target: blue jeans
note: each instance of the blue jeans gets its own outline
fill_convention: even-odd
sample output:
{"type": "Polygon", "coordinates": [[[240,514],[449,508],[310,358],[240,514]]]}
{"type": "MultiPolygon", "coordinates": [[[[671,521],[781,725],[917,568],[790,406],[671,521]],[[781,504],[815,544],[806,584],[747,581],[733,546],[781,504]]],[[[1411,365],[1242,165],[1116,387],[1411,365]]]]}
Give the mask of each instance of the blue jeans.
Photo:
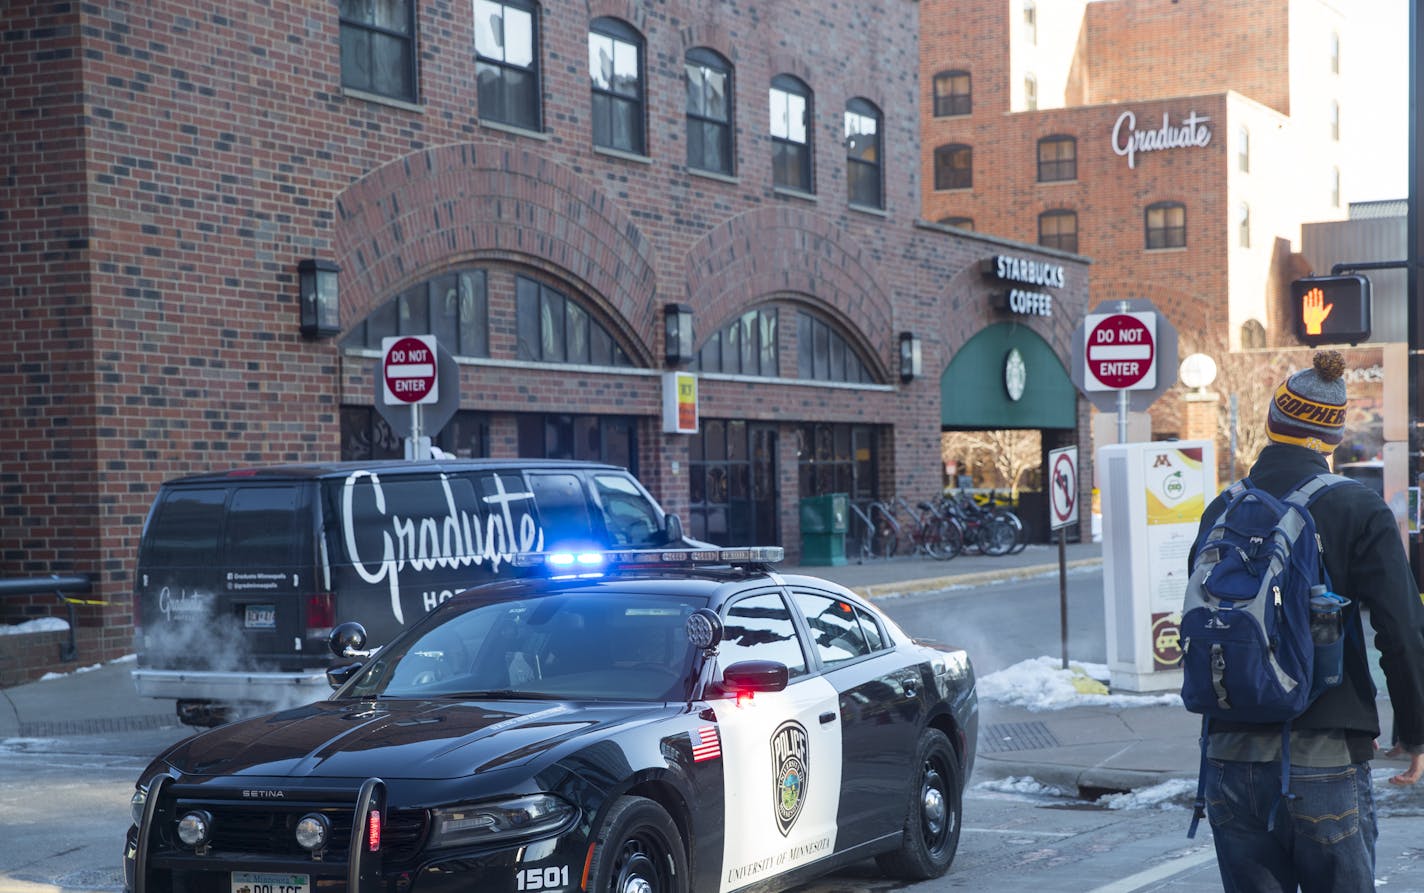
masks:
{"type": "Polygon", "coordinates": [[[1368,762],[1326,768],[1291,765],[1291,790],[1296,798],[1282,802],[1280,794],[1280,764],[1208,760],[1205,796],[1223,885],[1227,893],[1314,893],[1372,893],[1377,829],[1368,762]],[[1279,806],[1273,831],[1266,829],[1272,812],[1279,806]]]}

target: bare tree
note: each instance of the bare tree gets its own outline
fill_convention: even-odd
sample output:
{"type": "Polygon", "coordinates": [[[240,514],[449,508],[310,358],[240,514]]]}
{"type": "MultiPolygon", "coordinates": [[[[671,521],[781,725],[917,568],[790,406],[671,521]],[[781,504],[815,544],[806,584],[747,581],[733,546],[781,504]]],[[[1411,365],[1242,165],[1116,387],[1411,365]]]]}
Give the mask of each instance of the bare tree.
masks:
{"type": "Polygon", "coordinates": [[[952,462],[958,463],[962,473],[973,473],[982,481],[996,489],[1008,489],[1016,501],[1020,487],[1030,482],[1024,479],[1029,473],[1039,471],[1042,460],[1040,431],[1024,429],[1008,429],[1004,430],[944,432],[941,437],[942,460],[947,465],[952,462]]]}
{"type": "Polygon", "coordinates": [[[1230,351],[1223,340],[1208,344],[1195,345],[1189,352],[1203,352],[1214,359],[1219,373],[1209,389],[1222,396],[1217,408],[1218,416],[1217,454],[1223,457],[1221,468],[1228,481],[1245,474],[1268,441],[1265,425],[1269,405],[1275,389],[1300,359],[1299,352],[1280,349],[1230,351]],[[1234,457],[1230,454],[1231,438],[1231,399],[1236,397],[1236,448],[1234,457]]]}

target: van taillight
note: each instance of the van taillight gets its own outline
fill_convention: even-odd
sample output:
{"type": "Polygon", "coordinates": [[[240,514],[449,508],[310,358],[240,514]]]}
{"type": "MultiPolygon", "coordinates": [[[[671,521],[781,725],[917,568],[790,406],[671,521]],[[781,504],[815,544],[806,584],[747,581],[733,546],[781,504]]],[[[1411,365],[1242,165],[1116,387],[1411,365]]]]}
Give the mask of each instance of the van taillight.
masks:
{"type": "Polygon", "coordinates": [[[307,599],[306,630],[306,639],[325,639],[329,637],[334,624],[334,597],[332,593],[326,592],[317,592],[309,595],[307,599]]]}

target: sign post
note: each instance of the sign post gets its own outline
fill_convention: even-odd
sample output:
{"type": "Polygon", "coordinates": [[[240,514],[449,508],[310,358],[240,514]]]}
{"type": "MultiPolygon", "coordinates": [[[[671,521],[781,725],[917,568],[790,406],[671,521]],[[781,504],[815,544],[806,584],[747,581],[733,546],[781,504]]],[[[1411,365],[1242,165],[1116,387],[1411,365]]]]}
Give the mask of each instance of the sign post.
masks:
{"type": "Polygon", "coordinates": [[[1068,669],[1068,636],[1066,562],[1066,528],[1078,522],[1078,458],[1076,445],[1053,450],[1048,454],[1051,528],[1058,531],[1061,645],[1062,669],[1068,669]]]}
{"type": "Polygon", "coordinates": [[[438,347],[435,335],[403,335],[385,337],[382,342],[383,359],[380,373],[385,405],[410,405],[411,428],[406,454],[407,459],[427,459],[431,458],[430,439],[422,430],[421,405],[437,403],[439,398],[438,347]]]}

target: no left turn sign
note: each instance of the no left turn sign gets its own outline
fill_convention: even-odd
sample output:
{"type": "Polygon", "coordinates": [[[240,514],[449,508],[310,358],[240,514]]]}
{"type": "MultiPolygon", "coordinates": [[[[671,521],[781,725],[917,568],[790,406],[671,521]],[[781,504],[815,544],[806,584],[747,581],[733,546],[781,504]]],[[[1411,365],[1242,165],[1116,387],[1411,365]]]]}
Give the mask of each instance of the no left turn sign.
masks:
{"type": "Polygon", "coordinates": [[[384,403],[389,405],[434,403],[438,401],[437,356],[437,341],[433,335],[386,336],[383,341],[382,379],[384,383],[384,403]]]}
{"type": "Polygon", "coordinates": [[[1156,349],[1155,340],[1156,314],[1152,312],[1125,312],[1086,316],[1084,389],[1090,391],[1115,390],[1149,390],[1156,387],[1156,349]]]}
{"type": "Polygon", "coordinates": [[[1057,529],[1075,524],[1078,519],[1078,493],[1077,446],[1051,450],[1048,458],[1051,519],[1051,529],[1057,529]]]}

